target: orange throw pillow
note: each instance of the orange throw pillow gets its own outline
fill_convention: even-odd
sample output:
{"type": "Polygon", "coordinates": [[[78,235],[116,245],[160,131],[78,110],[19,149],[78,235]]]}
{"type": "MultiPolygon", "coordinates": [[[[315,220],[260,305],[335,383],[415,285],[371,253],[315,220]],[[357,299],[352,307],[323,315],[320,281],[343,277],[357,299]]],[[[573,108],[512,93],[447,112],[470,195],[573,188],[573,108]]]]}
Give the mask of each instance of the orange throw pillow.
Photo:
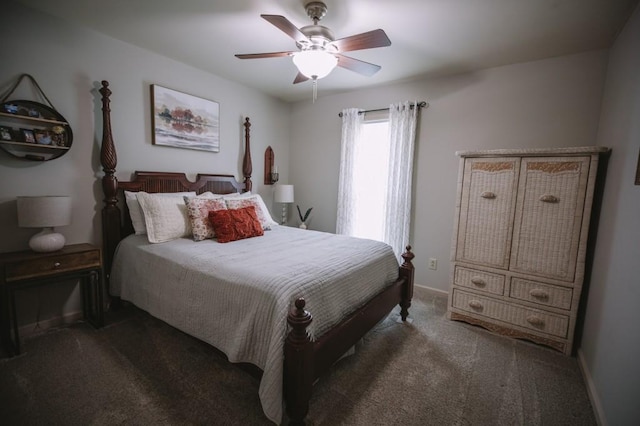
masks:
{"type": "Polygon", "coordinates": [[[209,219],[213,226],[216,238],[218,242],[223,243],[264,235],[264,232],[257,216],[254,205],[242,208],[223,210],[209,211],[209,219]]]}

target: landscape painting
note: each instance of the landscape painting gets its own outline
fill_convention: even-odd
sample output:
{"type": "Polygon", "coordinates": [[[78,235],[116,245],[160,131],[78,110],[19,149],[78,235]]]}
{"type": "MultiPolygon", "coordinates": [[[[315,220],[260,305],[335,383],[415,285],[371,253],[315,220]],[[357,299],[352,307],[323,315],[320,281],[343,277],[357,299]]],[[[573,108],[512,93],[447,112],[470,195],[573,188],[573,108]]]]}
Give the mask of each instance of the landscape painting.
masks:
{"type": "Polygon", "coordinates": [[[156,85],[151,85],[153,144],[215,152],[219,152],[220,147],[219,134],[219,103],[156,85]]]}

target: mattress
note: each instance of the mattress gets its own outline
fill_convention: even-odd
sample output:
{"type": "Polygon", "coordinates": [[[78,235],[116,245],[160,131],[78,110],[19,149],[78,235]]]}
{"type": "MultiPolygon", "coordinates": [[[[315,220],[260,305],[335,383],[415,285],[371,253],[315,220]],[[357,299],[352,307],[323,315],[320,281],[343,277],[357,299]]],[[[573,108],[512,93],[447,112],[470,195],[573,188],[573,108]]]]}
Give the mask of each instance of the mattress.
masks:
{"type": "Polygon", "coordinates": [[[214,346],[226,354],[230,361],[251,363],[264,370],[258,392],[265,415],[277,424],[281,422],[283,411],[283,351],[287,328],[286,316],[296,298],[305,297],[307,309],[313,314],[313,321],[308,329],[313,337],[320,336],[354,310],[361,306],[397,279],[399,266],[391,247],[381,242],[283,226],[275,226],[263,236],[221,244],[214,240],[195,241],[183,238],[160,244],[150,244],[144,235],[127,237],[119,244],[113,263],[110,279],[110,293],[133,303],[141,309],[183,331],[214,346]]]}

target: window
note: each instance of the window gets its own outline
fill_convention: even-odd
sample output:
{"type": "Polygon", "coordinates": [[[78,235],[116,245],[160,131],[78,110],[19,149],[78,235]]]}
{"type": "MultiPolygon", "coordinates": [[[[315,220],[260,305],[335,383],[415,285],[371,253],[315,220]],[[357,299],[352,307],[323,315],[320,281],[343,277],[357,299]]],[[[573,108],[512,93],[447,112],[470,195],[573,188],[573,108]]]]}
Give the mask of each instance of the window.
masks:
{"type": "Polygon", "coordinates": [[[355,196],[354,211],[354,220],[353,235],[357,237],[366,238],[383,241],[385,201],[388,181],[389,161],[389,146],[388,119],[367,120],[366,116],[358,139],[354,161],[354,169],[353,192],[355,196]]]}

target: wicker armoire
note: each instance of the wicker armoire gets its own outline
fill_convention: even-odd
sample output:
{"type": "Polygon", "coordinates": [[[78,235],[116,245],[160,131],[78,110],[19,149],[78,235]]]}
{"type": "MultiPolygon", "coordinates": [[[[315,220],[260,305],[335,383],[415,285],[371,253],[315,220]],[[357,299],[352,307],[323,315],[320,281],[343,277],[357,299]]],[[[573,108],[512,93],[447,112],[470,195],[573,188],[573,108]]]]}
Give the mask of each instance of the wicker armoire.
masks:
{"type": "Polygon", "coordinates": [[[452,251],[452,267],[448,311],[449,318],[479,325],[499,334],[525,339],[554,348],[568,355],[572,354],[574,333],[584,276],[591,211],[600,156],[610,150],[604,147],[581,147],[576,148],[470,151],[456,152],[461,156],[452,251]]]}

